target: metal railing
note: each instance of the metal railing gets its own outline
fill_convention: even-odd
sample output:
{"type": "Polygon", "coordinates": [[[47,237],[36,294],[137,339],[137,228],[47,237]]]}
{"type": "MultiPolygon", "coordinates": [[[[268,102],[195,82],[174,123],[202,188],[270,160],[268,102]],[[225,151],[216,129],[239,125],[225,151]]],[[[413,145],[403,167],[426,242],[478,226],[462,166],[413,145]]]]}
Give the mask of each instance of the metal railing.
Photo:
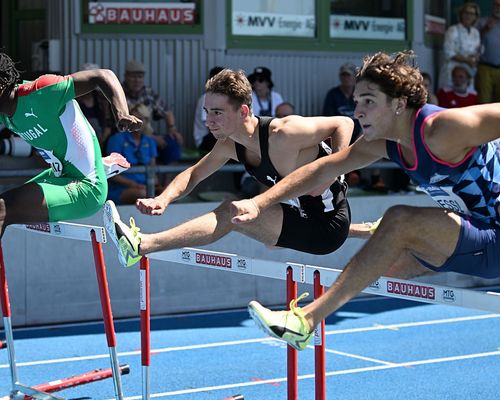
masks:
{"type": "MultiPolygon", "coordinates": [[[[155,178],[157,174],[172,173],[178,173],[195,164],[183,164],[171,165],[139,166],[134,166],[127,170],[127,172],[134,173],[142,173],[146,175],[147,189],[147,195],[150,197],[154,197],[155,189],[155,178]]],[[[42,172],[45,169],[37,168],[32,168],[28,169],[0,170],[0,180],[3,178],[31,178],[42,172]]],[[[378,161],[364,168],[368,169],[393,169],[398,168],[397,164],[390,161],[378,161]]],[[[231,173],[232,172],[244,172],[246,168],[241,164],[226,164],[220,168],[217,172],[231,173]]]]}

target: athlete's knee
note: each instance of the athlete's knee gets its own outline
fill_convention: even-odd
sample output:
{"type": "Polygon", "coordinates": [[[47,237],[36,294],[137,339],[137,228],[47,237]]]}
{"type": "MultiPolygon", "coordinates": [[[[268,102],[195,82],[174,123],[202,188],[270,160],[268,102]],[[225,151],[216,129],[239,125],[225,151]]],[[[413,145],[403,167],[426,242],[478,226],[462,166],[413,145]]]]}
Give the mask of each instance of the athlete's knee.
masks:
{"type": "Polygon", "coordinates": [[[215,216],[217,223],[218,229],[223,229],[228,232],[236,230],[237,226],[231,222],[231,200],[225,200],[217,206],[212,212],[215,216]]]}
{"type": "Polygon", "coordinates": [[[384,236],[391,235],[400,240],[409,239],[410,241],[415,229],[414,229],[419,222],[419,208],[405,205],[396,205],[388,208],[383,217],[377,230],[384,233],[384,236]]]}
{"type": "Polygon", "coordinates": [[[229,222],[230,224],[231,218],[231,200],[225,200],[217,206],[213,211],[216,215],[218,219],[221,223],[224,222],[229,222]]]}

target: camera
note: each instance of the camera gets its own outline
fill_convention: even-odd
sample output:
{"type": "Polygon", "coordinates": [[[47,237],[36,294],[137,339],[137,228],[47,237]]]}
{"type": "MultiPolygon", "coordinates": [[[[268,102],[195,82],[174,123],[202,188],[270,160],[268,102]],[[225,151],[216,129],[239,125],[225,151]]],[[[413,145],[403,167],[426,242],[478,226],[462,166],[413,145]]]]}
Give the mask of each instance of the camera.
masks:
{"type": "Polygon", "coordinates": [[[17,137],[11,137],[6,139],[0,139],[0,156],[3,155],[15,157],[30,157],[32,153],[32,146],[26,142],[22,139],[17,137]]]}

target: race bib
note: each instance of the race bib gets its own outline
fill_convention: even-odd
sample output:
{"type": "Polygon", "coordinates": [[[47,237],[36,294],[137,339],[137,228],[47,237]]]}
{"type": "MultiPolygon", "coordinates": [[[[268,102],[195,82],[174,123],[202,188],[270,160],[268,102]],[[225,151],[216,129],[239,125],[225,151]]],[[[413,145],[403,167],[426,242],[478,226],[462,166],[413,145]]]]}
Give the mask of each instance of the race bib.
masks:
{"type": "Polygon", "coordinates": [[[56,177],[60,177],[62,175],[63,167],[62,163],[60,162],[58,158],[54,156],[53,152],[48,150],[37,149],[37,150],[44,160],[46,162],[51,165],[51,167],[56,177]]]}
{"type": "Polygon", "coordinates": [[[439,187],[430,185],[421,185],[417,187],[417,190],[427,193],[432,199],[438,203],[440,207],[448,209],[454,212],[463,214],[467,215],[471,215],[471,213],[464,202],[457,194],[453,192],[452,187],[450,186],[439,187]]]}

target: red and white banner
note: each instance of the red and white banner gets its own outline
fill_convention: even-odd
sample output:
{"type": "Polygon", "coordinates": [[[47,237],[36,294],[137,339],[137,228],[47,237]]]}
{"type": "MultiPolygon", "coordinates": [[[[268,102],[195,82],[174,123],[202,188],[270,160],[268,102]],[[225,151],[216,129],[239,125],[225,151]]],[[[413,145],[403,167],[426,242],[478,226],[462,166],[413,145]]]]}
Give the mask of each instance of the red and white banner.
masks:
{"type": "Polygon", "coordinates": [[[151,24],[184,25],[190,25],[194,24],[195,16],[195,3],[157,3],[107,2],[89,2],[89,15],[88,20],[89,24],[151,24]]]}
{"type": "Polygon", "coordinates": [[[425,23],[425,33],[426,33],[437,35],[444,36],[446,29],[446,19],[426,14],[424,19],[425,23]]]}
{"type": "Polygon", "coordinates": [[[279,14],[273,13],[251,12],[239,12],[233,12],[232,33],[235,35],[260,36],[282,36],[305,37],[314,37],[315,33],[315,19],[314,15],[279,14]]]}

